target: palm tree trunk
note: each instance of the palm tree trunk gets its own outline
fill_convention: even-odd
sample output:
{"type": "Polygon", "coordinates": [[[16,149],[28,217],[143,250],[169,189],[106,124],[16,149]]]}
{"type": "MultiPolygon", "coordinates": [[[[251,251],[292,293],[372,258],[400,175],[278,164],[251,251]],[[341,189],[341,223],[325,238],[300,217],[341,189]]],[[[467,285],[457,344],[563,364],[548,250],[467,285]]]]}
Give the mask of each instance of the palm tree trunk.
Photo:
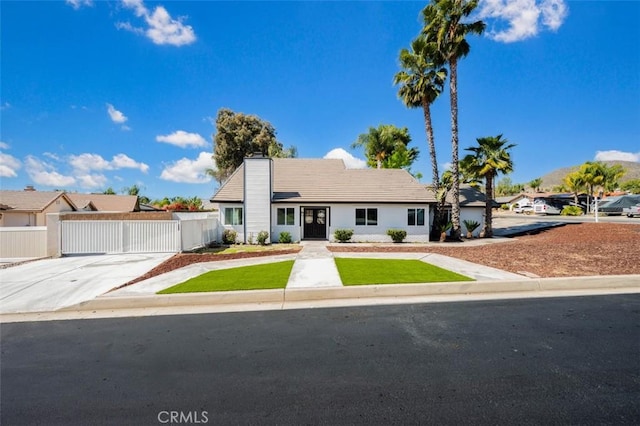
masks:
{"type": "Polygon", "coordinates": [[[450,98],[451,108],[452,140],[452,194],[453,199],[452,208],[452,237],[458,241],[461,236],[460,213],[459,190],[460,186],[459,177],[459,164],[458,127],[458,116],[457,93],[457,59],[453,57],[449,61],[450,69],[450,98]]]}
{"type": "Polygon", "coordinates": [[[492,225],[492,208],[493,198],[491,194],[493,193],[493,181],[494,177],[491,175],[487,175],[485,185],[485,195],[486,199],[485,208],[485,221],[484,225],[485,233],[485,238],[490,238],[493,236],[492,225]]]}
{"type": "MultiPolygon", "coordinates": [[[[425,129],[431,162],[432,168],[432,183],[434,194],[437,194],[440,186],[434,136],[429,103],[423,98],[423,110],[425,125],[425,129]]],[[[439,239],[440,233],[440,226],[443,220],[442,215],[443,210],[438,202],[435,205],[434,218],[430,234],[430,239],[436,240],[439,239]]]]}

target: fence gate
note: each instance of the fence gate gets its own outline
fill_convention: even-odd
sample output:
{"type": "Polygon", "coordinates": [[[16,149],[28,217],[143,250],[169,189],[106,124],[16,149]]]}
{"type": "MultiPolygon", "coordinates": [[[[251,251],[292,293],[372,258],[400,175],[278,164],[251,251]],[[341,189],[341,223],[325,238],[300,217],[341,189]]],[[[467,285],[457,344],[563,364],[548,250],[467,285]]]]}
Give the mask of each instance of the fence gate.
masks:
{"type": "Polygon", "coordinates": [[[129,253],[174,252],[181,252],[180,221],[128,221],[64,221],[60,222],[61,230],[61,254],[129,253]]]}

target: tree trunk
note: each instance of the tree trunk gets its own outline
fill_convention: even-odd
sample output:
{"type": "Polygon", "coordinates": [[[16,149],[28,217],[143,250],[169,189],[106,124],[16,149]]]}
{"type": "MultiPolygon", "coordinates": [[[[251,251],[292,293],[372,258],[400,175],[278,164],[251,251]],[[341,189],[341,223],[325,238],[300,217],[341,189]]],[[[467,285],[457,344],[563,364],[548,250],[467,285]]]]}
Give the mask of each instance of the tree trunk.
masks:
{"type": "Polygon", "coordinates": [[[459,176],[459,165],[458,126],[457,84],[457,59],[453,57],[449,61],[450,67],[450,92],[452,135],[452,140],[451,144],[452,148],[452,195],[453,199],[452,206],[452,215],[451,219],[453,228],[451,234],[453,239],[459,240],[461,236],[459,191],[460,187],[459,176]]]}
{"type": "MultiPolygon", "coordinates": [[[[423,110],[425,125],[425,129],[431,162],[432,168],[432,183],[434,194],[437,194],[440,185],[434,137],[429,104],[426,99],[423,99],[423,110]]],[[[442,221],[441,207],[438,202],[435,204],[434,219],[430,234],[430,240],[435,240],[439,238],[439,231],[442,221]]]]}
{"type": "Polygon", "coordinates": [[[490,238],[493,236],[492,225],[492,204],[493,199],[491,195],[493,191],[493,175],[487,175],[485,185],[485,195],[486,199],[485,210],[485,221],[484,225],[485,235],[484,233],[485,238],[490,238]]]}

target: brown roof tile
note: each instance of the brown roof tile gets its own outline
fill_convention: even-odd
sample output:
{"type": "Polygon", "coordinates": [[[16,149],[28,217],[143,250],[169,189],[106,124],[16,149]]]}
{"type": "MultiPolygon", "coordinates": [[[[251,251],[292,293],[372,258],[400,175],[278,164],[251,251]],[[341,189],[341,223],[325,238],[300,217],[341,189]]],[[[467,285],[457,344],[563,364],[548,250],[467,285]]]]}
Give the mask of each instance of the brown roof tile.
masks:
{"type": "Polygon", "coordinates": [[[73,201],[64,192],[58,191],[26,191],[0,190],[0,203],[8,207],[7,210],[22,211],[42,211],[51,204],[61,197],[75,209],[76,207],[73,201]]]}
{"type": "Polygon", "coordinates": [[[76,203],[86,206],[91,202],[99,212],[128,212],[139,211],[138,196],[126,195],[98,194],[67,193],[67,195],[76,203]]]}

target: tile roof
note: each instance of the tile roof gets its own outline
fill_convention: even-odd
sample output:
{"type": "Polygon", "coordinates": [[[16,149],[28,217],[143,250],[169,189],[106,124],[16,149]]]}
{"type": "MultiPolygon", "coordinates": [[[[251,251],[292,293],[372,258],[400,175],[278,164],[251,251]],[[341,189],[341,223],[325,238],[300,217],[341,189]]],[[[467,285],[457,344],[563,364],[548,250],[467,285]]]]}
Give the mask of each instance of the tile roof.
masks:
{"type": "Polygon", "coordinates": [[[75,204],[86,206],[90,203],[99,211],[104,212],[132,212],[140,210],[137,196],[127,195],[95,194],[69,193],[67,194],[75,204]]]}
{"type": "Polygon", "coordinates": [[[61,197],[65,199],[74,209],[76,208],[75,204],[63,191],[26,191],[22,190],[18,191],[12,190],[0,190],[0,204],[4,205],[4,207],[9,207],[5,210],[22,211],[41,211],[61,197]]]}
{"type": "MultiPolygon", "coordinates": [[[[485,207],[486,203],[486,198],[484,193],[470,185],[462,184],[460,187],[460,192],[459,199],[461,207],[485,207]]],[[[453,201],[453,196],[451,191],[448,191],[446,198],[446,204],[451,205],[453,201]]],[[[432,195],[433,193],[432,186],[428,185],[427,188],[432,195]]],[[[499,207],[499,204],[494,201],[492,206],[499,207]]]]}
{"type": "MultiPolygon", "coordinates": [[[[330,159],[289,159],[273,158],[274,184],[273,202],[318,203],[422,203],[435,202],[434,195],[404,170],[398,169],[347,169],[342,160],[330,159]]],[[[242,164],[212,198],[211,202],[243,202],[244,167],[242,164]]]]}

